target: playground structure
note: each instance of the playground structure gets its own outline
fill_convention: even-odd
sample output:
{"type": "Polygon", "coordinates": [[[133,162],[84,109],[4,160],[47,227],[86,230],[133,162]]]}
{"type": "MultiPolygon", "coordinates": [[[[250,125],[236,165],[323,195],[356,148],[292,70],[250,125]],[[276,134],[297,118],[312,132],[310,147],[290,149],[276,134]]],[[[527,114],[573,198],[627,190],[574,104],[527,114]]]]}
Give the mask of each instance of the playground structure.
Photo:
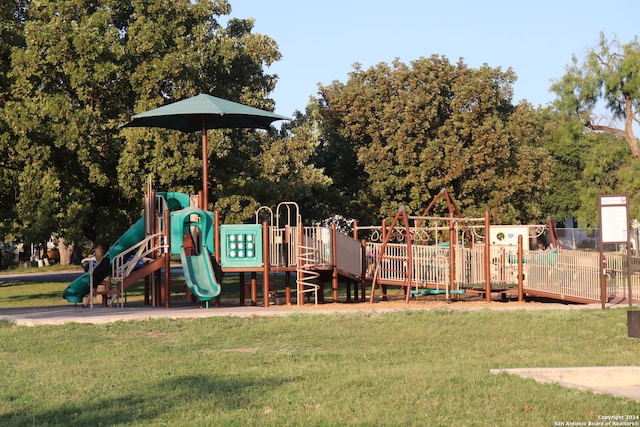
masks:
{"type": "MultiPolygon", "coordinates": [[[[355,222],[352,236],[338,232],[336,227],[304,226],[296,202],[282,202],[274,210],[263,206],[256,212],[254,224],[220,224],[218,212],[203,211],[201,197],[169,192],[154,193],[149,184],[145,198],[145,214],[109,250],[101,264],[69,285],[63,296],[70,302],[79,303],[88,295],[92,306],[94,296],[101,296],[103,306],[124,303],[127,288],[144,278],[146,304],[171,307],[171,287],[182,286],[190,300],[219,304],[222,273],[236,273],[239,279],[239,304],[244,305],[247,299],[255,306],[261,293],[263,306],[282,303],[291,304],[295,293],[295,304],[302,305],[307,300],[316,304],[325,302],[325,283],[330,283],[331,302],[366,301],[366,288],[370,289],[369,300],[401,298],[406,302],[423,297],[442,295],[447,302],[476,295],[489,302],[497,295],[515,294],[520,301],[527,295],[580,303],[589,303],[627,298],[625,257],[615,253],[607,253],[606,296],[599,291],[604,269],[598,253],[563,249],[552,224],[519,226],[491,225],[489,211],[481,218],[464,218],[446,190],[442,190],[420,216],[411,216],[401,207],[390,225],[361,227],[355,222]],[[186,284],[172,284],[170,272],[170,255],[180,256],[186,284]],[[432,209],[438,200],[446,201],[449,215],[444,217],[433,216],[432,209]],[[277,274],[284,275],[284,286],[278,284],[272,277],[277,274]],[[554,248],[545,250],[537,249],[540,242],[550,243],[554,248]],[[340,283],[346,284],[346,292],[340,293],[340,283]]],[[[631,278],[634,296],[640,295],[640,273],[634,271],[631,278]]]]}
{"type": "Polygon", "coordinates": [[[323,282],[330,281],[332,285],[332,300],[338,302],[338,281],[347,281],[349,288],[349,301],[352,283],[356,299],[364,281],[361,242],[337,232],[335,227],[303,226],[297,203],[283,202],[273,211],[265,206],[257,211],[255,224],[220,224],[218,213],[206,211],[194,205],[202,205],[201,198],[173,192],[155,193],[149,183],[145,199],[144,215],[114,243],[98,265],[71,283],[62,296],[73,304],[83,302],[85,296],[89,296],[89,305],[93,306],[94,296],[102,296],[102,305],[124,304],[127,289],[144,278],[145,304],[171,306],[171,288],[185,285],[187,296],[205,303],[207,307],[211,301],[219,302],[221,276],[225,273],[239,273],[239,302],[244,305],[248,289],[252,304],[257,305],[258,285],[258,273],[262,273],[262,292],[264,305],[279,301],[280,291],[270,277],[280,273],[285,274],[284,302],[291,305],[294,283],[297,305],[303,305],[305,293],[317,304],[324,301],[323,282]],[[172,283],[170,268],[171,255],[180,255],[186,285],[172,283]],[[247,272],[251,277],[250,282],[244,283],[247,272]],[[266,220],[260,224],[260,218],[266,216],[266,220]],[[338,253],[347,254],[338,259],[338,253]]]}
{"type": "MultiPolygon", "coordinates": [[[[400,207],[390,226],[359,228],[368,231],[369,237],[366,244],[367,262],[370,266],[368,278],[371,284],[370,303],[378,296],[384,299],[395,297],[403,298],[407,303],[413,298],[431,295],[443,295],[447,301],[471,294],[479,295],[488,302],[497,294],[504,298],[513,293],[522,302],[527,295],[577,303],[593,303],[629,299],[629,291],[636,301],[640,291],[640,273],[637,268],[627,270],[626,255],[618,252],[607,252],[604,267],[599,252],[564,249],[551,221],[537,225],[491,225],[488,210],[482,218],[464,218],[450,195],[443,189],[419,217],[408,215],[404,207],[400,207]],[[449,215],[444,217],[428,216],[438,199],[446,201],[449,215]],[[602,280],[606,281],[606,294],[601,293],[602,280]],[[543,245],[546,249],[540,250],[539,245],[543,245]]],[[[635,258],[634,266],[640,264],[640,259],[635,258]]]]}
{"type": "Polygon", "coordinates": [[[174,192],[154,193],[149,183],[144,202],[144,215],[132,226],[112,245],[98,265],[72,282],[63,293],[63,298],[70,302],[77,303],[82,302],[85,296],[89,295],[89,304],[93,306],[94,296],[102,296],[102,306],[117,304],[123,305],[127,289],[144,278],[145,288],[145,304],[160,305],[163,298],[166,306],[170,307],[171,282],[170,269],[171,255],[179,255],[183,267],[186,285],[188,292],[207,304],[220,294],[220,286],[215,274],[210,254],[213,247],[212,214],[190,205],[191,199],[189,195],[174,192]],[[165,277],[163,287],[161,275],[163,268],[165,277]]]}

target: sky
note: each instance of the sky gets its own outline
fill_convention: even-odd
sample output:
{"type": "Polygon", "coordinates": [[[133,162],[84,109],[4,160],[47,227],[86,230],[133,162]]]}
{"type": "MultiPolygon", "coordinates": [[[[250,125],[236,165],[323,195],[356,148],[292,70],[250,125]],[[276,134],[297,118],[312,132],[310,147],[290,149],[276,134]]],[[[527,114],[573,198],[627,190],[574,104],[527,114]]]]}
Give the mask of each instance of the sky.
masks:
{"type": "Polygon", "coordinates": [[[354,63],[360,63],[364,70],[381,62],[390,64],[395,58],[406,64],[423,57],[442,55],[455,65],[460,58],[468,67],[477,68],[485,64],[493,68],[512,69],[519,78],[514,85],[514,104],[525,99],[536,107],[546,105],[556,98],[548,89],[554,81],[562,77],[574,54],[582,59],[588,49],[596,46],[602,31],[608,39],[616,38],[625,44],[640,36],[640,0],[542,0],[522,2],[515,0],[457,0],[229,0],[232,10],[230,17],[255,20],[253,32],[266,35],[275,40],[283,57],[265,71],[279,76],[275,91],[270,95],[276,102],[276,113],[291,117],[295,110],[304,111],[310,97],[317,95],[318,84],[329,85],[334,81],[347,82],[354,63]]]}

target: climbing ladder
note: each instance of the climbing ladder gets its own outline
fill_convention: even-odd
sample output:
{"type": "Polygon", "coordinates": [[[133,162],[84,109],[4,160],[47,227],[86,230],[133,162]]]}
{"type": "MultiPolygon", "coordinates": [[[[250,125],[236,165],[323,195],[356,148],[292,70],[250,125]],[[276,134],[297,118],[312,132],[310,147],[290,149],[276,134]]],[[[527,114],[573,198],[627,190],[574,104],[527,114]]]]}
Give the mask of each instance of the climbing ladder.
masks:
{"type": "Polygon", "coordinates": [[[320,273],[316,269],[318,252],[316,248],[310,246],[298,245],[297,270],[296,268],[297,282],[297,305],[302,305],[304,302],[304,295],[307,293],[313,293],[315,306],[318,304],[318,291],[320,287],[317,283],[317,279],[320,277],[320,273]]]}

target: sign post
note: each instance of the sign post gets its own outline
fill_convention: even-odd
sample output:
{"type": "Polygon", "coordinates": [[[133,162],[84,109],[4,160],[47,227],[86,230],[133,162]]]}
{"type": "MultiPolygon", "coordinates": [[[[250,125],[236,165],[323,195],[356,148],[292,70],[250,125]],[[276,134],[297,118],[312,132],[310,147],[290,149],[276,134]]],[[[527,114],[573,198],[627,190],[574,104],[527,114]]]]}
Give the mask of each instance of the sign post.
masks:
{"type": "Polygon", "coordinates": [[[603,247],[604,244],[625,244],[627,249],[627,272],[629,305],[632,305],[631,261],[629,236],[628,201],[628,196],[624,195],[600,196],[599,199],[600,241],[599,243],[600,259],[602,263],[601,274],[601,298],[602,308],[605,309],[606,299],[606,268],[603,247]]]}

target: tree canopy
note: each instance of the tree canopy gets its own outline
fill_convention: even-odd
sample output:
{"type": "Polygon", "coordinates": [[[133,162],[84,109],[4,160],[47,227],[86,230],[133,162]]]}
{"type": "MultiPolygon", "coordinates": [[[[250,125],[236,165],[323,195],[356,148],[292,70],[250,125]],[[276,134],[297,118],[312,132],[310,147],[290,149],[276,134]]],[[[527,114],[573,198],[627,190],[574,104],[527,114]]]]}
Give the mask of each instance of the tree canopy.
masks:
{"type": "MultiPolygon", "coordinates": [[[[221,211],[223,221],[238,223],[253,219],[257,207],[291,200],[299,203],[304,217],[313,220],[341,216],[371,224],[393,216],[401,204],[418,215],[444,187],[455,197],[466,216],[480,216],[489,208],[494,222],[527,223],[577,216],[583,225],[593,225],[598,192],[627,192],[632,196],[632,214],[639,215],[638,141],[634,133],[640,105],[640,42],[622,44],[602,38],[581,62],[575,57],[565,76],[551,87],[559,97],[553,107],[535,110],[528,102],[513,103],[514,70],[486,65],[476,68],[435,55],[404,63],[398,60],[365,69],[357,63],[346,81],[322,85],[306,107],[278,131],[209,130],[209,207],[221,211]],[[602,102],[612,114],[613,124],[605,123],[595,115],[602,102]]],[[[253,32],[254,20],[228,18],[232,7],[227,0],[144,0],[138,1],[18,0],[1,2],[0,65],[0,239],[40,243],[54,234],[71,243],[86,237],[98,244],[110,244],[139,215],[147,176],[151,175],[155,189],[193,193],[201,188],[200,135],[160,129],[120,128],[133,115],[201,92],[271,111],[275,103],[270,97],[278,78],[266,69],[281,58],[275,39],[253,32]]]]}
{"type": "Polygon", "coordinates": [[[512,85],[515,80],[514,72],[485,66],[472,70],[461,61],[453,65],[443,56],[433,56],[404,64],[396,60],[391,65],[382,63],[365,71],[357,64],[346,83],[335,82],[320,88],[316,102],[323,135],[316,161],[334,181],[335,203],[350,207],[349,216],[374,222],[376,218],[393,216],[401,203],[418,215],[442,188],[448,188],[469,215],[482,215],[485,209],[490,209],[496,221],[533,221],[545,216],[539,209],[539,200],[549,183],[551,158],[540,144],[531,106],[526,104],[512,105],[512,85]]]}
{"type": "Polygon", "coordinates": [[[626,45],[614,38],[611,42],[601,33],[599,43],[588,51],[585,57],[581,59],[574,55],[572,59],[572,65],[568,66],[564,76],[551,87],[557,95],[556,105],[560,111],[569,112],[576,115],[589,130],[612,133],[625,139],[634,158],[640,158],[640,145],[634,131],[634,124],[640,125],[640,43],[637,37],[626,45]],[[607,121],[599,112],[601,106],[611,113],[611,120],[607,121]]]}
{"type": "MultiPolygon", "coordinates": [[[[3,57],[2,106],[4,122],[0,150],[4,155],[2,178],[11,175],[11,182],[3,182],[1,196],[15,199],[5,205],[14,208],[12,229],[18,239],[34,242],[43,241],[54,233],[72,242],[85,237],[107,244],[115,239],[139,212],[146,174],[152,173],[158,186],[193,191],[201,167],[198,137],[157,130],[141,129],[122,131],[118,128],[133,114],[199,93],[208,93],[264,109],[273,109],[273,101],[266,96],[274,89],[277,76],[265,73],[265,68],[280,57],[276,43],[267,36],[252,33],[253,20],[228,19],[224,28],[219,21],[232,10],[226,0],[149,0],[130,2],[115,0],[88,2],[77,0],[26,2],[23,9],[16,10],[15,3],[3,2],[3,29],[13,29],[3,40],[2,51],[12,53],[3,57]]],[[[220,197],[226,196],[226,175],[238,167],[236,158],[249,155],[252,146],[263,147],[260,137],[250,137],[248,132],[225,133],[218,130],[211,149],[216,151],[217,162],[211,162],[213,187],[220,197]],[[241,144],[244,138],[257,140],[255,144],[241,144]]],[[[0,237],[8,237],[6,229],[0,237]]]]}

